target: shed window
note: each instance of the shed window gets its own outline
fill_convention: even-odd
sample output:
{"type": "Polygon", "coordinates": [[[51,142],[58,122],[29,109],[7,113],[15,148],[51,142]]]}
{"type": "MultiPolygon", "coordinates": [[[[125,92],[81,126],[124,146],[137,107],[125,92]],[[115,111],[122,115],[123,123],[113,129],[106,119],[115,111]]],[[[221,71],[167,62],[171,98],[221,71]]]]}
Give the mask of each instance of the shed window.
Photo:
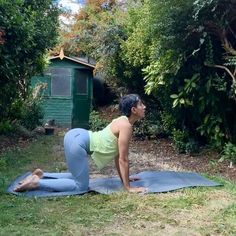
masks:
{"type": "Polygon", "coordinates": [[[77,90],[77,94],[87,94],[88,92],[88,80],[87,76],[83,75],[84,76],[79,75],[76,81],[77,83],[77,87],[76,85],[77,90]]]}
{"type": "Polygon", "coordinates": [[[70,96],[71,94],[71,70],[68,68],[52,68],[50,69],[51,77],[51,95],[54,96],[70,96]]]}

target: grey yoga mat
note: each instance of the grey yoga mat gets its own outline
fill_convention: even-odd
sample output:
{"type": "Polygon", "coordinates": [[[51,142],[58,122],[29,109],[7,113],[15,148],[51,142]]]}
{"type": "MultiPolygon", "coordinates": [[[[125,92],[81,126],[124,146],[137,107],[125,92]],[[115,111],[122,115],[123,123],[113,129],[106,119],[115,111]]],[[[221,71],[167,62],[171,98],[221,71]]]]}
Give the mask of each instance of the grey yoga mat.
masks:
{"type": "MultiPolygon", "coordinates": [[[[130,185],[136,187],[142,186],[147,188],[147,193],[157,193],[168,192],[183,188],[203,186],[207,187],[218,186],[223,185],[216,182],[208,179],[197,173],[189,172],[162,171],[145,171],[139,173],[133,176],[137,176],[141,179],[130,183],[132,184],[130,185]]],[[[120,191],[124,190],[121,182],[119,178],[115,177],[109,178],[104,178],[90,179],[89,187],[89,191],[81,191],[83,192],[77,190],[64,192],[56,192],[40,190],[40,189],[19,193],[14,191],[15,186],[22,180],[26,177],[32,173],[29,172],[19,177],[8,187],[8,192],[13,194],[25,196],[30,197],[51,197],[73,195],[79,195],[83,194],[87,192],[95,192],[103,194],[109,194],[120,191]]],[[[44,178],[48,178],[45,175],[44,178]]]]}

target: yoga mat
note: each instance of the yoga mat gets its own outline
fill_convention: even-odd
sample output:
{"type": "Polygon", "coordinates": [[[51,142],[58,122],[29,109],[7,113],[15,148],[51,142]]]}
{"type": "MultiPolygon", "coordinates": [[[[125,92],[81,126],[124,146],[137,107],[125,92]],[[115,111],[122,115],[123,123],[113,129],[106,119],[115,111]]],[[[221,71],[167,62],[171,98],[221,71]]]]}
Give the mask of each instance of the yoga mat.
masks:
{"type": "MultiPolygon", "coordinates": [[[[139,187],[141,186],[147,188],[147,193],[161,193],[173,191],[179,189],[190,187],[197,187],[201,186],[210,187],[223,185],[208,179],[197,173],[189,172],[162,171],[144,171],[132,176],[138,176],[141,180],[131,182],[131,186],[135,187],[139,187]]],[[[77,190],[64,192],[58,192],[44,191],[39,189],[20,193],[16,192],[13,190],[18,183],[26,177],[32,173],[29,172],[19,177],[9,186],[8,191],[10,193],[23,196],[32,197],[53,197],[60,196],[79,195],[83,194],[87,192],[95,192],[103,194],[111,194],[120,191],[124,191],[123,186],[119,178],[115,177],[109,178],[104,178],[90,179],[89,187],[89,191],[81,191],[83,192],[77,190]]],[[[45,175],[44,178],[48,178],[45,175]]]]}

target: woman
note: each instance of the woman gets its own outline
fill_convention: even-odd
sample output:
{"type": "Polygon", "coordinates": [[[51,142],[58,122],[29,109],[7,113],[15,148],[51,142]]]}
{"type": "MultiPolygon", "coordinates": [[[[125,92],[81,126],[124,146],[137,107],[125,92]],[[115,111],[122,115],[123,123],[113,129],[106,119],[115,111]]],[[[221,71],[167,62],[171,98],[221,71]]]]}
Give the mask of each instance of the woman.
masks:
{"type": "MultiPolygon", "coordinates": [[[[40,188],[55,191],[70,191],[76,188],[81,191],[87,191],[89,186],[89,176],[88,155],[90,154],[96,165],[101,169],[109,163],[110,161],[115,160],[117,171],[125,189],[129,192],[138,192],[136,193],[147,191],[144,187],[130,187],[130,181],[137,180],[136,178],[130,179],[129,176],[129,160],[128,158],[129,146],[132,135],[134,123],[144,117],[146,108],[137,94],[130,94],[121,98],[119,106],[120,110],[124,115],[113,120],[107,127],[100,131],[96,132],[88,131],[84,129],[76,128],[67,132],[64,138],[64,142],[65,156],[70,173],[51,173],[51,178],[58,178],[56,179],[43,179],[43,173],[40,169],[36,169],[32,174],[19,184],[14,190],[18,192],[33,189],[40,188]]],[[[46,176],[50,175],[48,172],[46,176]]]]}

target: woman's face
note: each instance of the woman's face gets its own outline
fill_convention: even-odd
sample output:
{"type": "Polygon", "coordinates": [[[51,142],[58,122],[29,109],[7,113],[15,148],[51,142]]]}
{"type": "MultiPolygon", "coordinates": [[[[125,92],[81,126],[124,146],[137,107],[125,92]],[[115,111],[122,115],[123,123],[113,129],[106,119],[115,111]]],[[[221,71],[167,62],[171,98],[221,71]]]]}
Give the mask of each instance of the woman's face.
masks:
{"type": "Polygon", "coordinates": [[[139,101],[136,106],[137,107],[133,107],[134,109],[133,108],[133,113],[141,119],[145,117],[145,113],[146,107],[140,99],[139,101]]]}

